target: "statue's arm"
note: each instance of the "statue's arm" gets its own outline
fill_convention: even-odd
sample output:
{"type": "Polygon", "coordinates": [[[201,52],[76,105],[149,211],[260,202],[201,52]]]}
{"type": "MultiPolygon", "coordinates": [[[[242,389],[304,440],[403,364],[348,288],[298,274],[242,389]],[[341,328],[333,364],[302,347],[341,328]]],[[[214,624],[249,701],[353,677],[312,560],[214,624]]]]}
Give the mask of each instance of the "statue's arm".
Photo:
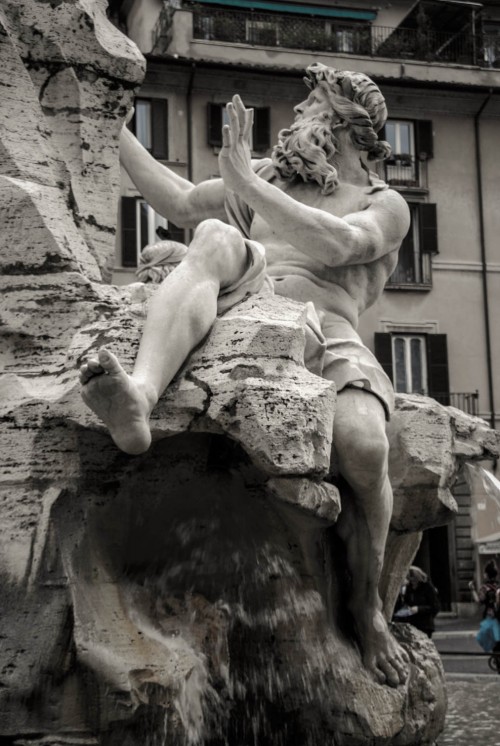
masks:
{"type": "Polygon", "coordinates": [[[410,225],[409,209],[403,198],[391,189],[373,194],[371,205],[364,210],[340,218],[321,209],[302,204],[275,186],[252,174],[244,185],[239,188],[239,196],[272,227],[274,233],[284,238],[293,246],[329,266],[342,266],[369,263],[398,249],[410,225]]]}
{"type": "Polygon", "coordinates": [[[123,127],[120,137],[120,161],[140,193],[156,212],[165,217],[179,227],[193,228],[204,219],[215,218],[227,222],[227,216],[224,207],[225,188],[222,179],[216,179],[203,182],[196,186],[155,160],[130,131],[127,127],[123,127]]]}
{"type": "Polygon", "coordinates": [[[326,211],[299,202],[273,184],[259,177],[252,168],[249,147],[245,136],[250,114],[236,95],[227,106],[230,124],[223,127],[223,146],[219,155],[219,166],[226,188],[235,192],[254,211],[266,221],[274,233],[308,255],[313,257],[330,266],[338,266],[369,263],[398,249],[410,225],[409,209],[404,199],[394,190],[383,190],[374,194],[370,205],[367,209],[340,218],[326,211]]]}

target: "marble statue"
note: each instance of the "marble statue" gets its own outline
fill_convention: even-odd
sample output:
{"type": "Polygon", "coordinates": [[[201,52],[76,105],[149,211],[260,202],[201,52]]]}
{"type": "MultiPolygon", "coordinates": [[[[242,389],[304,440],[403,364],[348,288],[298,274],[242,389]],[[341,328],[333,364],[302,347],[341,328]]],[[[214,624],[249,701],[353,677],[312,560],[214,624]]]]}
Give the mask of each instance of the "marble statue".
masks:
{"type": "Polygon", "coordinates": [[[409,211],[405,200],[371,172],[360,157],[363,151],[371,161],[389,156],[390,146],[376,137],[388,117],[384,99],[378,87],[364,74],[336,70],[317,62],[307,68],[308,97],[295,108],[295,122],[280,133],[271,159],[252,161],[249,139],[253,116],[237,94],[227,106],[229,124],[223,127],[223,145],[219,155],[220,179],[193,185],[154,160],[125,127],[120,136],[120,160],[143,196],[156,211],[178,225],[196,229],[185,258],[162,282],[151,303],[133,372],[128,376],[116,357],[104,347],[81,367],[82,396],[86,404],[105,422],[117,446],[128,454],[145,453],[151,442],[149,417],[157,401],[195,347],[203,340],[219,315],[250,293],[272,293],[308,304],[306,366],[315,373],[335,382],[338,393],[333,435],[334,455],[346,496],[336,528],[345,545],[353,586],[349,605],[367,670],[380,682],[396,688],[407,679],[407,656],[388,630],[378,590],[393,502],[388,473],[388,443],[385,426],[393,408],[392,384],[356,332],[359,315],[378,298],[397,263],[398,250],[409,227],[409,211]]]}

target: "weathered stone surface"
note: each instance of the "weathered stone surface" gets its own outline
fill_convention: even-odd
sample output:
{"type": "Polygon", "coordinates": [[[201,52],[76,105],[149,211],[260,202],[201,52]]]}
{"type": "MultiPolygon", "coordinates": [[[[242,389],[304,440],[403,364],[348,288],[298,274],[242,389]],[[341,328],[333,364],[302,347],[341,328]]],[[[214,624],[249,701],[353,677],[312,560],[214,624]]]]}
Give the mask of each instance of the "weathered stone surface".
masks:
{"type": "MultiPolygon", "coordinates": [[[[308,373],[302,364],[305,316],[302,305],[279,298],[251,298],[218,321],[203,346],[194,355],[163,398],[153,418],[156,441],[149,454],[134,459],[118,452],[98,421],[80,403],[75,373],[80,358],[105,342],[131,365],[150,288],[116,289],[75,281],[76,274],[59,273],[60,319],[67,355],[54,334],[43,353],[42,337],[52,321],[39,307],[28,350],[40,345],[40,368],[14,370],[4,380],[2,448],[6,456],[1,509],[9,540],[2,556],[11,612],[37,618],[37,657],[26,639],[27,627],[12,623],[6,631],[4,692],[11,704],[2,727],[7,735],[29,732],[34,718],[22,705],[28,690],[39,702],[38,732],[69,727],[63,703],[76,696],[71,712],[82,733],[98,734],[108,746],[145,729],[148,717],[157,729],[166,717],[173,744],[192,743],[203,733],[207,744],[221,731],[231,739],[247,739],[245,710],[260,714],[259,737],[267,738],[270,728],[285,743],[292,729],[311,745],[333,733],[341,744],[389,743],[412,744],[416,731],[424,743],[432,743],[441,726],[444,712],[443,674],[431,644],[397,627],[415,661],[409,683],[396,691],[376,684],[364,673],[344,608],[333,528],[340,504],[337,488],[326,482],[335,398],[334,386],[308,373]],[[58,714],[50,720],[39,682],[48,678],[58,714]],[[75,291],[75,317],[62,311],[69,288],[75,291]],[[91,679],[94,695],[89,701],[80,677],[91,679]],[[252,410],[250,391],[258,405],[252,410]]],[[[443,466],[434,481],[422,478],[425,453],[410,441],[405,453],[405,427],[412,431],[414,417],[430,421],[431,442],[452,443],[454,413],[435,404],[403,399],[399,403],[402,433],[398,445],[407,487],[411,487],[411,469],[423,484],[422,500],[449,486],[455,470],[443,466]]],[[[389,564],[404,569],[416,548],[419,534],[398,534],[388,544],[389,564]]],[[[460,420],[460,453],[473,447],[482,456],[477,422],[460,420]]],[[[386,575],[386,598],[398,587],[400,576],[386,575]]],[[[418,531],[410,519],[403,531],[418,531]]],[[[485,449],[494,445],[486,432],[485,449]]]]}
{"type": "Polygon", "coordinates": [[[1,219],[9,252],[1,251],[0,266],[4,274],[49,272],[71,267],[94,279],[107,274],[114,244],[119,174],[117,151],[118,135],[135,89],[144,76],[144,61],[134,44],[109,23],[106,17],[107,0],[67,0],[41,4],[35,0],[4,0],[0,13],[0,85],[2,90],[0,163],[1,219]]]}
{"type": "Polygon", "coordinates": [[[444,407],[428,397],[413,395],[397,395],[395,412],[388,427],[390,446],[389,473],[394,495],[394,503],[390,534],[387,542],[381,586],[386,614],[390,615],[409,565],[417,552],[423,530],[450,522],[457,511],[457,505],[451,490],[466,460],[497,458],[500,452],[500,433],[490,429],[484,420],[466,414],[452,407],[444,407]]]}
{"type": "MultiPolygon", "coordinates": [[[[0,11],[0,81],[8,106],[1,109],[0,208],[6,249],[1,253],[3,304],[0,450],[4,459],[0,479],[0,568],[4,606],[0,627],[0,738],[21,743],[70,744],[177,746],[253,743],[310,746],[333,741],[340,746],[432,744],[442,727],[445,705],[443,672],[431,641],[401,624],[395,631],[411,656],[410,680],[397,690],[378,685],[365,673],[344,600],[346,579],[334,525],[342,501],[328,474],[335,395],[334,386],[310,374],[304,367],[304,307],[280,298],[251,298],[221,318],[163,397],[153,416],[154,443],[147,455],[131,458],[118,451],[98,421],[81,403],[75,378],[81,358],[105,343],[131,366],[151,289],[142,286],[120,289],[99,284],[112,253],[118,163],[117,135],[144,65],[135,48],[106,21],[104,0],[64,0],[48,3],[6,0],[0,11]]],[[[446,494],[462,459],[497,452],[497,441],[479,422],[429,402],[401,398],[391,434],[395,455],[390,467],[398,499],[382,583],[387,608],[401,573],[412,558],[428,510],[435,521],[446,520],[452,509],[446,494]]]]}
{"type": "Polygon", "coordinates": [[[390,476],[394,492],[394,503],[392,527],[397,532],[419,531],[448,522],[456,511],[456,504],[450,490],[465,460],[493,458],[499,453],[500,441],[499,433],[491,430],[482,419],[470,416],[452,407],[445,407],[426,397],[411,395],[397,396],[397,406],[389,427],[390,451],[390,476]]]}

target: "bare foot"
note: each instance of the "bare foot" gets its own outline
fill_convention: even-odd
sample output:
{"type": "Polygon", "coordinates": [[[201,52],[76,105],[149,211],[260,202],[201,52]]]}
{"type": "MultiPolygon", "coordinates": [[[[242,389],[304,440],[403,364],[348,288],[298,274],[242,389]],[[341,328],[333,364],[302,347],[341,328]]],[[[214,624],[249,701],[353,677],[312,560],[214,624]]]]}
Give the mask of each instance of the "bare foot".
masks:
{"type": "Polygon", "coordinates": [[[388,625],[381,611],[374,609],[367,610],[366,605],[361,612],[357,609],[355,616],[356,623],[361,645],[364,667],[371,672],[380,683],[395,687],[405,683],[408,677],[408,664],[409,660],[407,654],[391,635],[388,625]]]}
{"type": "Polygon", "coordinates": [[[114,355],[103,347],[96,358],[89,359],[80,369],[81,390],[83,401],[106,425],[116,445],[127,454],[135,455],[145,452],[149,447],[151,440],[149,417],[156,400],[155,392],[135,380],[126,373],[114,355]]]}

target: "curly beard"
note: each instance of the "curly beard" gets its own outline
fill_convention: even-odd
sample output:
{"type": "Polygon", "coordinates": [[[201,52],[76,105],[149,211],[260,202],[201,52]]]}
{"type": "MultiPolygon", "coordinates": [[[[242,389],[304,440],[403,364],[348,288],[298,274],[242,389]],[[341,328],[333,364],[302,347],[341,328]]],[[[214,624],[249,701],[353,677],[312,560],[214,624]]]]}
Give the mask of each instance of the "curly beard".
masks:
{"type": "Polygon", "coordinates": [[[331,122],[314,120],[309,119],[292,124],[290,128],[281,130],[278,136],[278,143],[272,151],[272,158],[273,164],[280,178],[290,181],[297,176],[301,177],[304,182],[313,182],[318,184],[325,195],[333,193],[337,187],[339,183],[337,170],[332,162],[335,154],[338,150],[338,142],[333,133],[331,122]]]}

